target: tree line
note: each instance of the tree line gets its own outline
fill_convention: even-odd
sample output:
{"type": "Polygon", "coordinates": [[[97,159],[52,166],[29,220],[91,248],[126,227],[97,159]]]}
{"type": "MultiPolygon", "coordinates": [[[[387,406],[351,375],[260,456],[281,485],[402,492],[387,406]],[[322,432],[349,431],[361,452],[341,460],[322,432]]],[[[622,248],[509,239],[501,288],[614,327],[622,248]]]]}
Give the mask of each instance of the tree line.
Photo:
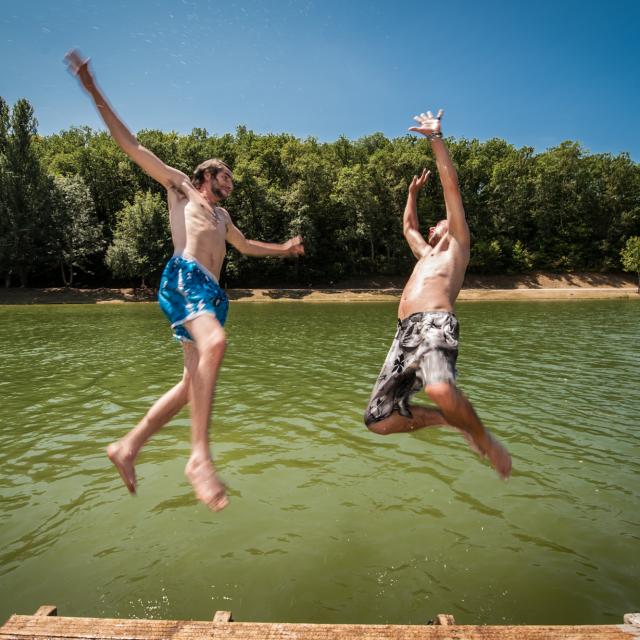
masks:
{"type": "MultiPolygon", "coordinates": [[[[279,242],[299,233],[305,237],[306,256],[295,261],[253,260],[230,249],[223,269],[222,284],[228,286],[326,285],[351,278],[407,274],[414,261],[402,234],[402,217],[409,181],[425,166],[434,174],[419,201],[419,215],[423,231],[447,215],[429,141],[409,135],[390,140],[378,132],[353,141],[343,137],[324,143],[287,134],[257,134],[241,125],[234,134],[214,135],[196,127],[189,135],[153,130],[139,131],[138,140],[166,163],[190,175],[197,164],[211,156],[224,160],[233,170],[235,190],[224,204],[238,227],[250,238],[279,242]]],[[[55,285],[109,286],[123,283],[155,285],[172,250],[164,189],[130,161],[107,133],[77,126],[54,134],[40,137],[32,106],[23,98],[10,108],[0,96],[0,270],[6,286],[55,285]]],[[[471,273],[521,273],[532,270],[569,271],[620,271],[622,250],[629,238],[640,235],[640,166],[626,154],[591,154],[571,140],[537,154],[531,147],[517,148],[500,138],[484,141],[448,138],[447,143],[458,173],[464,205],[472,236],[471,273]]]]}

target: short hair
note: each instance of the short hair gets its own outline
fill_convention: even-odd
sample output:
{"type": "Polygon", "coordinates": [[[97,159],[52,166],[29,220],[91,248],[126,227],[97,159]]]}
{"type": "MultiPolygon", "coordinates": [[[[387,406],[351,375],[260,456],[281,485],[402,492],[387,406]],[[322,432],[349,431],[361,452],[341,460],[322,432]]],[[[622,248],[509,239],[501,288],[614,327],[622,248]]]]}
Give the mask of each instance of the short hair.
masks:
{"type": "Polygon", "coordinates": [[[201,186],[204,180],[205,172],[209,172],[214,178],[217,174],[217,173],[225,168],[231,171],[228,165],[222,161],[214,158],[215,159],[210,159],[203,162],[196,167],[193,173],[192,180],[193,185],[197,188],[201,186]]]}

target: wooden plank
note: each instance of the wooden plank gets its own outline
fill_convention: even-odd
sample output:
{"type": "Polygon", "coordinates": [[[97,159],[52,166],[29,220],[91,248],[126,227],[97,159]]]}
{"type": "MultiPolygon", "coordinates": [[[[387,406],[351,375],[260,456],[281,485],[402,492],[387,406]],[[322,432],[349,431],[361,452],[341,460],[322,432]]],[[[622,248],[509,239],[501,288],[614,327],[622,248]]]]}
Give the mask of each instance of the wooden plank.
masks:
{"type": "Polygon", "coordinates": [[[34,616],[57,616],[57,607],[53,605],[44,605],[39,607],[37,611],[35,612],[34,616]]]}
{"type": "Polygon", "coordinates": [[[213,620],[214,623],[227,623],[232,621],[232,613],[229,611],[216,611],[213,620]]]}
{"type": "Polygon", "coordinates": [[[0,630],[0,640],[23,640],[27,637],[32,638],[114,640],[294,640],[630,640],[640,637],[637,626],[630,625],[539,626],[411,625],[345,625],[270,623],[216,623],[201,621],[133,620],[60,617],[26,616],[13,615],[0,630]]]}

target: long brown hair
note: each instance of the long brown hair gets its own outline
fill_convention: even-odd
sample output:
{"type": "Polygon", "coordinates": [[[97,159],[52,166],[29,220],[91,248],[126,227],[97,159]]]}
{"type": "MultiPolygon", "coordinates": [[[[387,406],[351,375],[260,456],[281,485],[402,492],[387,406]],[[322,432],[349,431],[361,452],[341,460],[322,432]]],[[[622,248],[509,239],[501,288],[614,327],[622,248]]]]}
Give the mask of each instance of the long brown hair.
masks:
{"type": "Polygon", "coordinates": [[[193,173],[192,180],[193,185],[197,188],[201,186],[204,180],[205,172],[209,172],[214,178],[218,172],[225,168],[230,171],[230,169],[226,163],[218,159],[210,159],[203,162],[196,167],[193,173]]]}

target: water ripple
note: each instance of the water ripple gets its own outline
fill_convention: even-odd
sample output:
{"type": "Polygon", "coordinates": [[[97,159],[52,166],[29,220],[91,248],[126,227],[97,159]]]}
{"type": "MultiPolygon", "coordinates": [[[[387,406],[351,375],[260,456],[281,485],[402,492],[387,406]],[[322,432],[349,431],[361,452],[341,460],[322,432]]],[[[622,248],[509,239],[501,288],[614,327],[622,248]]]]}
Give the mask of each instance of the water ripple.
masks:
{"type": "Polygon", "coordinates": [[[232,503],[222,515],[213,515],[197,504],[183,473],[189,450],[188,412],[183,412],[144,448],[138,461],[139,496],[131,499],[104,454],[104,448],[137,422],[152,402],[181,377],[181,355],[155,305],[75,306],[0,308],[0,383],[3,393],[0,426],[0,488],[2,495],[0,550],[2,616],[25,611],[25,603],[55,600],[67,615],[145,616],[206,619],[214,608],[232,609],[239,619],[332,622],[422,622],[445,609],[466,623],[618,623],[623,612],[635,610],[640,557],[637,510],[640,496],[640,459],[636,429],[640,403],[640,305],[631,301],[563,303],[469,303],[458,308],[462,329],[459,383],[489,427],[507,444],[514,458],[514,476],[503,484],[453,430],[436,429],[382,438],[365,430],[362,413],[395,329],[395,309],[391,304],[315,305],[233,305],[228,328],[229,346],[214,404],[212,446],[217,466],[229,488],[232,503]]]}

